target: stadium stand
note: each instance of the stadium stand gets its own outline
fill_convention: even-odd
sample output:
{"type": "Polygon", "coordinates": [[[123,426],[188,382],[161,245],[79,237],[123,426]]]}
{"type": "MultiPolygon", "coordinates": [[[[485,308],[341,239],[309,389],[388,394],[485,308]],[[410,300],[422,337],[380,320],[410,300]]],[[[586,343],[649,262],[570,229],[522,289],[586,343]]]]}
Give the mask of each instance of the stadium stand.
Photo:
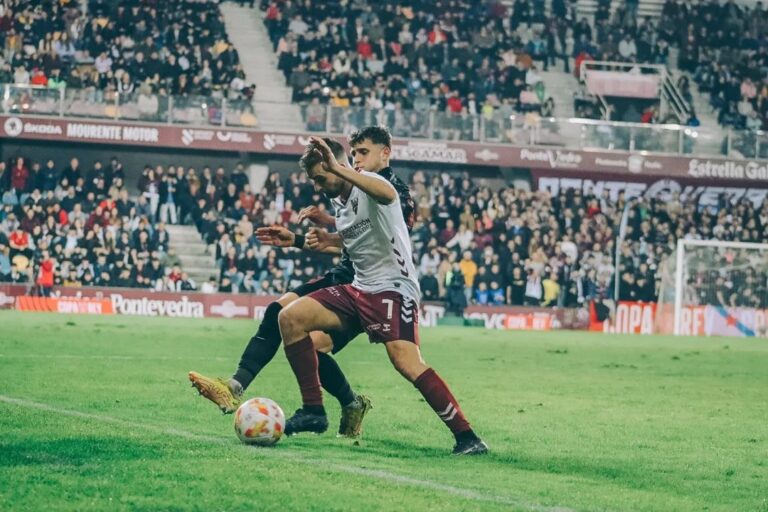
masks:
{"type": "MultiPolygon", "coordinates": [[[[764,120],[763,98],[760,51],[749,42],[764,31],[765,11],[742,9],[730,3],[718,8],[667,2],[660,23],[637,19],[623,6],[610,13],[610,2],[599,1],[593,25],[584,18],[574,24],[574,6],[552,1],[548,16],[540,2],[519,1],[511,11],[500,5],[451,0],[439,3],[415,1],[404,7],[390,3],[262,2],[266,27],[279,57],[278,66],[294,90],[294,101],[304,103],[308,130],[322,131],[327,127],[326,104],[346,111],[333,125],[342,133],[362,124],[382,122],[392,127],[394,135],[478,140],[477,117],[532,112],[548,115],[553,107],[536,69],[563,64],[564,71],[577,70],[584,58],[669,65],[670,49],[682,42],[678,64],[712,92],[713,105],[730,110],[747,99],[764,120]],[[729,31],[713,35],[699,28],[720,17],[729,20],[729,31]],[[429,111],[447,116],[430,132],[424,114],[429,111]]],[[[166,223],[193,224],[215,257],[217,277],[203,285],[223,291],[278,294],[331,266],[333,258],[261,246],[253,236],[254,226],[281,224],[297,230],[296,213],[307,204],[326,204],[303,176],[271,174],[263,190],[252,190],[241,168],[228,175],[224,169],[144,168],[135,200],[128,197],[119,163],[97,164],[83,176],[74,163],[59,173],[61,162],[36,163],[23,159],[2,165],[0,184],[3,200],[0,272],[3,280],[36,280],[46,251],[61,263],[54,273],[54,283],[135,285],[163,289],[192,289],[198,285],[182,277],[179,258],[169,250],[166,223]]],[[[413,236],[426,299],[445,299],[457,309],[469,303],[575,305],[600,297],[612,298],[614,244],[625,199],[566,190],[554,198],[546,193],[478,186],[468,177],[417,172],[411,178],[421,218],[413,236]]],[[[217,3],[90,2],[87,17],[73,4],[35,4],[18,0],[0,16],[0,33],[5,39],[5,80],[77,91],[69,104],[89,109],[111,92],[136,98],[136,118],[159,121],[157,100],[164,95],[189,97],[189,112],[200,116],[199,98],[248,98],[254,89],[244,86],[237,51],[229,44],[217,3]]],[[[767,204],[757,208],[746,199],[729,215],[725,197],[716,211],[701,210],[693,202],[644,200],[630,210],[631,220],[620,266],[622,299],[655,301],[658,264],[681,236],[760,242],[766,238],[767,204]]],[[[638,121],[658,122],[651,108],[638,121]]],[[[205,108],[207,122],[219,115],[214,108],[205,108]]],[[[493,124],[488,123],[483,137],[493,139],[493,124]]],[[[500,129],[497,140],[512,140],[512,136],[500,129]]],[[[689,96],[691,91],[684,78],[678,85],[689,96]]]]}
{"type": "MultiPolygon", "coordinates": [[[[254,192],[241,165],[228,174],[223,168],[144,167],[135,198],[129,197],[121,163],[115,158],[107,165],[96,162],[86,171],[74,157],[65,168],[53,161],[41,163],[22,158],[0,165],[0,193],[4,205],[0,215],[0,281],[36,282],[48,257],[57,261],[51,283],[79,286],[106,285],[172,290],[202,290],[277,295],[329,269],[336,261],[331,256],[261,245],[254,235],[254,226],[279,224],[302,233],[308,226],[297,224],[298,210],[313,203],[329,209],[328,200],[316,193],[305,175],[294,173],[284,179],[277,173],[270,174],[262,189],[254,192]],[[211,282],[196,283],[182,270],[180,258],[171,249],[167,224],[192,224],[210,250],[218,273],[211,282]]],[[[626,202],[622,193],[613,199],[607,191],[599,195],[566,188],[553,197],[548,192],[479,186],[467,174],[417,172],[409,178],[419,212],[412,237],[425,300],[444,300],[456,311],[470,304],[577,306],[596,299],[613,298],[614,253],[618,227],[626,202]]],[[[630,206],[626,236],[619,263],[620,300],[656,301],[659,265],[681,237],[760,242],[768,238],[768,200],[757,207],[746,197],[733,207],[723,193],[716,208],[699,208],[695,196],[683,201],[676,197],[669,200],[643,199],[630,206]]],[[[737,290],[730,290],[729,297],[738,298],[737,290]]]]}
{"type": "MultiPolygon", "coordinates": [[[[531,192],[509,188],[495,190],[475,184],[467,173],[457,176],[416,172],[410,180],[418,208],[418,219],[412,235],[425,300],[446,300],[457,310],[469,304],[491,304],[577,306],[594,299],[613,298],[614,257],[616,237],[625,202],[623,194],[613,200],[607,191],[599,196],[572,189],[562,190],[555,198],[546,192],[531,192]]],[[[273,172],[260,196],[252,200],[252,193],[241,194],[241,207],[227,210],[220,200],[214,215],[209,212],[199,227],[210,244],[215,243],[221,281],[226,290],[278,294],[303,279],[295,269],[310,267],[313,272],[327,268],[330,262],[327,256],[295,251],[260,247],[251,234],[254,225],[281,224],[299,232],[307,227],[296,224],[297,211],[320,200],[304,177],[294,174],[284,181],[273,172]],[[250,214],[242,206],[246,201],[255,205],[250,214]]],[[[619,270],[622,280],[619,299],[653,302],[657,297],[657,270],[662,259],[671,253],[678,237],[703,238],[760,242],[768,236],[768,201],[758,208],[745,198],[730,210],[726,194],[715,209],[698,208],[696,198],[668,200],[644,199],[631,206],[625,244],[621,249],[619,270]]]]}
{"type": "MultiPolygon", "coordinates": [[[[169,98],[173,97],[174,119],[178,122],[217,122],[221,116],[221,101],[226,98],[231,114],[227,122],[234,125],[252,125],[256,122],[249,105],[255,88],[245,82],[237,51],[227,37],[218,3],[175,0],[156,2],[125,1],[121,2],[89,1],[86,15],[76,2],[33,2],[26,0],[16,0],[5,5],[0,19],[0,41],[4,44],[3,61],[0,65],[0,82],[49,87],[52,103],[62,89],[66,96],[68,113],[101,117],[119,103],[121,117],[159,121],[166,120],[169,98]]],[[[21,89],[17,96],[5,99],[10,111],[23,113],[31,108],[21,89]]],[[[46,109],[39,100],[34,112],[46,109]]]]}
{"type": "Polygon", "coordinates": [[[551,110],[544,82],[533,63],[546,70],[551,60],[564,59],[564,54],[546,52],[546,36],[542,29],[525,34],[529,23],[545,23],[544,2],[524,3],[510,19],[505,17],[506,9],[503,5],[454,0],[443,2],[409,2],[407,7],[389,3],[262,2],[266,25],[279,58],[278,66],[294,90],[293,101],[308,104],[305,114],[308,130],[321,130],[325,125],[319,105],[351,107],[354,125],[371,123],[362,109],[385,110],[394,134],[400,136],[426,136],[425,113],[431,109],[458,120],[455,128],[458,133],[476,130],[468,116],[500,109],[521,112],[551,110]],[[462,118],[470,123],[469,127],[461,127],[462,118]]]}
{"type": "Polygon", "coordinates": [[[3,208],[0,214],[0,281],[37,284],[39,293],[48,293],[52,285],[83,286],[113,286],[150,288],[158,290],[193,290],[196,286],[180,268],[180,260],[169,247],[170,238],[163,221],[168,214],[167,202],[174,194],[180,211],[184,212],[185,196],[182,188],[175,189],[173,169],[159,175],[147,168],[141,185],[142,191],[135,200],[130,198],[124,183],[124,174],[121,163],[116,158],[104,167],[99,161],[86,171],[74,157],[64,169],[51,159],[43,165],[20,157],[8,165],[0,163],[0,192],[3,208]]]}

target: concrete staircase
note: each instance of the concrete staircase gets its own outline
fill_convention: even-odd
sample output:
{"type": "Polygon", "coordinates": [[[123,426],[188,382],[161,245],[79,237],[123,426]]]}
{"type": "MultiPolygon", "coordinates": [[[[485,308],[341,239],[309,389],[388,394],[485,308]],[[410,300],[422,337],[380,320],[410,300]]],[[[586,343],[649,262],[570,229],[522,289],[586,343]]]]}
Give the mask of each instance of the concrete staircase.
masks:
{"type": "Polygon", "coordinates": [[[170,237],[170,248],[174,250],[181,260],[182,264],[182,270],[187,272],[190,278],[196,282],[198,288],[212,276],[218,276],[218,270],[215,266],[214,255],[205,255],[206,245],[199,235],[195,226],[175,225],[165,225],[170,237]]]}
{"type": "MultiPolygon", "coordinates": [[[[538,71],[546,86],[546,91],[548,95],[552,97],[555,103],[555,108],[554,117],[563,118],[569,118],[574,117],[574,95],[579,89],[579,84],[573,74],[562,71],[553,71],[551,66],[549,71],[538,71]]],[[[562,69],[562,62],[558,60],[557,67],[562,69]]]]}
{"type": "Polygon", "coordinates": [[[259,128],[277,131],[302,131],[304,127],[299,106],[291,105],[292,89],[286,85],[282,72],[277,69],[277,57],[273,51],[263,19],[263,14],[260,10],[240,6],[232,2],[225,2],[221,6],[227,32],[239,55],[246,77],[246,83],[255,83],[257,87],[254,96],[254,104],[259,128]]]}

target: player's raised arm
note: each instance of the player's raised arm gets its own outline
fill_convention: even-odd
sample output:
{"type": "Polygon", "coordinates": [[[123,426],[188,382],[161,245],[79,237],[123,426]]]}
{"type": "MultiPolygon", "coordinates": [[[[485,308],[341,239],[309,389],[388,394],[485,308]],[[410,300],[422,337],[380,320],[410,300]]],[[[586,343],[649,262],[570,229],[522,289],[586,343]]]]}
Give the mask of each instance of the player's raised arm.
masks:
{"type": "Polygon", "coordinates": [[[310,138],[316,150],[322,154],[324,169],[328,172],[333,174],[350,183],[361,190],[380,204],[390,204],[395,201],[397,197],[397,193],[395,189],[388,181],[356,172],[355,170],[340,164],[327,144],[322,138],[312,136],[310,138]]]}

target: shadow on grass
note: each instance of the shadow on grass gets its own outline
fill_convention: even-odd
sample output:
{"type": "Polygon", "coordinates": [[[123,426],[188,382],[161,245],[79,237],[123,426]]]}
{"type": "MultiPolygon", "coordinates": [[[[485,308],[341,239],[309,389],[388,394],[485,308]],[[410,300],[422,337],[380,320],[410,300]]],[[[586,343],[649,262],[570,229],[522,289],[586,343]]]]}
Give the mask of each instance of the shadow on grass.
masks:
{"type": "Polygon", "coordinates": [[[12,443],[0,441],[0,467],[12,467],[46,465],[53,465],[77,467],[98,462],[122,461],[144,459],[159,459],[165,456],[164,449],[156,444],[112,437],[90,437],[35,440],[27,438],[22,442],[12,443]]]}

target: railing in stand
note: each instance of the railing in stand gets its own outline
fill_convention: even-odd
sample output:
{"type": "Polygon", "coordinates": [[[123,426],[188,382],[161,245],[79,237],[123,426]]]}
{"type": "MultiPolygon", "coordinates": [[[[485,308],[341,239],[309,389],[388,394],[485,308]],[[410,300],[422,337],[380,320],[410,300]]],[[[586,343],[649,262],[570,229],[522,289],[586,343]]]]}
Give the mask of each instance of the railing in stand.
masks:
{"type": "MultiPolygon", "coordinates": [[[[345,135],[368,124],[388,124],[396,137],[416,139],[457,140],[525,146],[531,145],[555,148],[618,151],[644,151],[651,153],[679,155],[724,156],[735,158],[768,158],[768,132],[729,129],[724,136],[722,130],[671,124],[628,123],[576,118],[556,118],[540,117],[537,113],[519,114],[504,104],[495,111],[476,114],[440,112],[434,110],[372,109],[361,107],[338,107],[313,103],[300,106],[304,130],[345,135]]],[[[3,84],[0,113],[7,115],[32,115],[96,119],[104,119],[185,125],[226,127],[231,126],[254,127],[260,103],[256,102],[210,97],[148,95],[142,92],[129,94],[107,93],[93,89],[53,89],[25,85],[3,84]]],[[[297,106],[286,104],[290,109],[297,106]]]]}

